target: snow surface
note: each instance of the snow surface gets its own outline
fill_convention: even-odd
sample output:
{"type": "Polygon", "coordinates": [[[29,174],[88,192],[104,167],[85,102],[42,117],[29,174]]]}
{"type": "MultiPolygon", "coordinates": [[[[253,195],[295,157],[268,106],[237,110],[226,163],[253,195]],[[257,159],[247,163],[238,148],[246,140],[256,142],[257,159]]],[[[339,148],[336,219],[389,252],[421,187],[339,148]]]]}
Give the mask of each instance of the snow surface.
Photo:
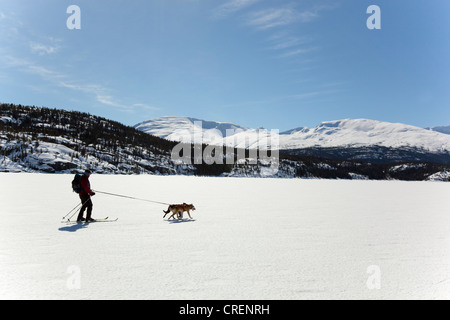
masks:
{"type": "Polygon", "coordinates": [[[101,218],[107,216],[120,218],[118,222],[83,225],[68,225],[60,223],[62,217],[78,204],[77,196],[70,190],[71,175],[23,174],[0,174],[0,299],[277,299],[425,299],[450,298],[450,184],[435,182],[300,180],[213,178],[174,176],[126,176],[92,175],[91,182],[93,189],[170,203],[191,202],[198,208],[193,213],[194,221],[170,222],[161,219],[166,206],[97,194],[94,198],[94,217],[101,218]],[[374,270],[379,270],[380,289],[369,289],[374,270]]]}

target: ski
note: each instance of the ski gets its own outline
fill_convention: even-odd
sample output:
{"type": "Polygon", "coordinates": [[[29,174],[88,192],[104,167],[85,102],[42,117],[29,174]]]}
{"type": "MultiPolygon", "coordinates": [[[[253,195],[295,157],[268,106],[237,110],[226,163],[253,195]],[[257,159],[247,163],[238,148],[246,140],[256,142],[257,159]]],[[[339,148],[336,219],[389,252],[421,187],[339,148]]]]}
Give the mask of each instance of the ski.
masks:
{"type": "Polygon", "coordinates": [[[114,219],[110,219],[106,218],[107,219],[95,219],[97,220],[90,222],[86,222],[89,223],[95,223],[99,222],[97,223],[106,222],[114,222],[118,221],[118,218],[114,219]]]}
{"type": "Polygon", "coordinates": [[[114,219],[109,219],[109,217],[107,217],[103,219],[95,219],[95,221],[89,222],[81,221],[81,222],[66,220],[67,221],[62,221],[62,223],[71,224],[76,224],[80,223],[84,224],[95,223],[110,222],[114,222],[118,221],[118,218],[114,219]]]}

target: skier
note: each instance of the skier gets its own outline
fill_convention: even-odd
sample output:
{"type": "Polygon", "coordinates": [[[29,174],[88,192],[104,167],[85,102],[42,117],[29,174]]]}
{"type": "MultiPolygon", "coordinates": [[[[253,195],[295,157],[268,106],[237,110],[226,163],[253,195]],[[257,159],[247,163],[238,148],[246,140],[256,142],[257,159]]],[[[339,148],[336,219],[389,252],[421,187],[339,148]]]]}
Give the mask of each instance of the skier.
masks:
{"type": "Polygon", "coordinates": [[[77,219],[77,222],[83,222],[81,221],[90,222],[95,222],[95,220],[91,217],[93,206],[92,199],[91,201],[91,196],[93,196],[96,194],[90,189],[90,185],[89,178],[92,172],[89,170],[85,170],[84,174],[81,177],[81,187],[82,191],[79,194],[82,204],[82,206],[77,219]],[[84,212],[87,208],[87,214],[86,219],[83,218],[84,212]]]}

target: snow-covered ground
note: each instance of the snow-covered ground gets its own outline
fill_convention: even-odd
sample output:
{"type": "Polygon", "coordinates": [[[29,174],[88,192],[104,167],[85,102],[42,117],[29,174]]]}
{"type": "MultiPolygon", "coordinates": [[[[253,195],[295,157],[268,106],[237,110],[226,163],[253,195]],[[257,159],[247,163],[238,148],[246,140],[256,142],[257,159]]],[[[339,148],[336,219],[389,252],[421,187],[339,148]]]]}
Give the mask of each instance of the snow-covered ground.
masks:
{"type": "Polygon", "coordinates": [[[77,196],[70,190],[72,175],[20,174],[0,174],[0,298],[98,299],[324,299],[450,298],[450,184],[437,182],[355,181],[206,178],[174,176],[91,176],[93,189],[170,203],[191,202],[198,208],[193,214],[195,221],[172,223],[162,219],[162,205],[97,194],[94,198],[94,217],[118,217],[119,222],[84,225],[65,225],[60,219],[78,203],[77,196]]]}

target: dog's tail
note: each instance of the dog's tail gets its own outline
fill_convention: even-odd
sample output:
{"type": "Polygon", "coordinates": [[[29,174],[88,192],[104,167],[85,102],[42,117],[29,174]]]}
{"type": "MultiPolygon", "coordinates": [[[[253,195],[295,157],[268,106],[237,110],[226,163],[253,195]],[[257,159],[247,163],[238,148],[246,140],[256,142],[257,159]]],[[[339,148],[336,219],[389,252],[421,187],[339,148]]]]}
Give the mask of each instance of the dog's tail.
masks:
{"type": "MultiPolygon", "coordinates": [[[[163,211],[166,215],[170,212],[171,208],[171,206],[169,206],[167,210],[168,211],[164,211],[163,209],[163,211]]],[[[164,217],[165,217],[165,216],[164,215],[164,217]]]]}

